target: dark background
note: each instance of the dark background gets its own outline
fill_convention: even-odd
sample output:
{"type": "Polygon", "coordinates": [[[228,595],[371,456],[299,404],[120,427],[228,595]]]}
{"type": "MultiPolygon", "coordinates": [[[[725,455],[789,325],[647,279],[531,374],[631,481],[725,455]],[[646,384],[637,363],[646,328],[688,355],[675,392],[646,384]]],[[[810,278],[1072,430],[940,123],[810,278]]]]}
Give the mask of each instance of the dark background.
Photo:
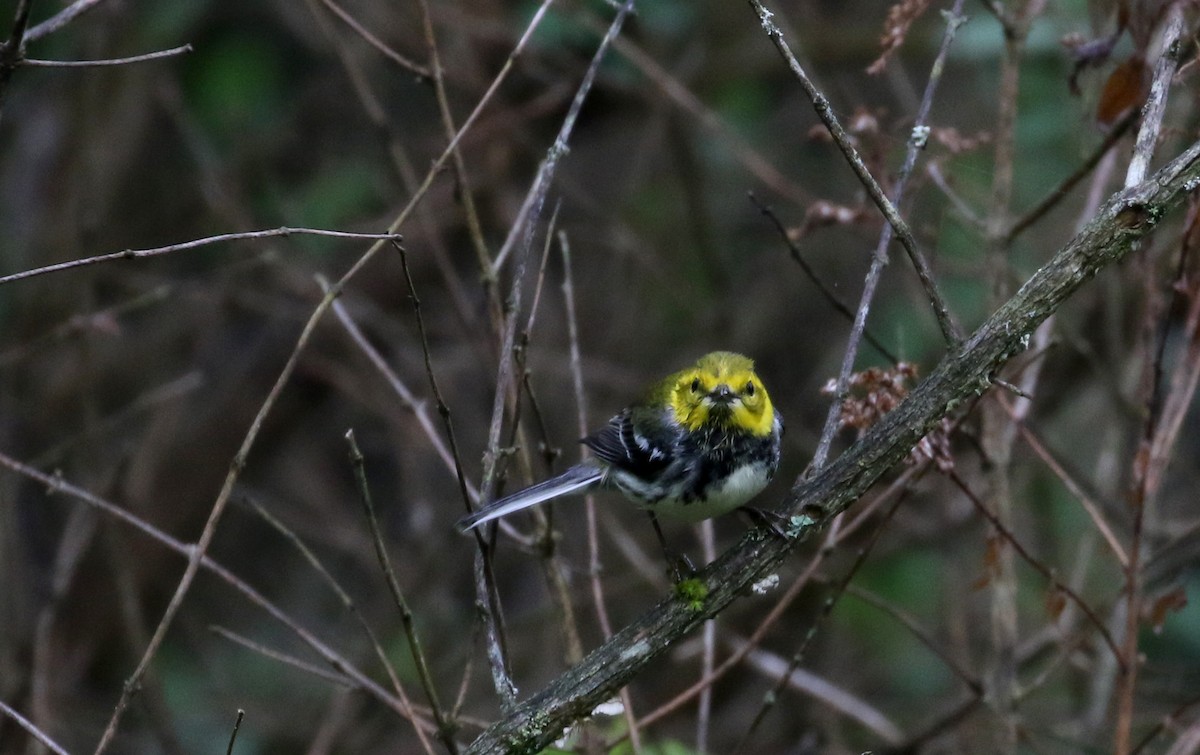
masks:
{"type": "MultiPolygon", "coordinates": [[[[749,193],[774,209],[824,283],[855,307],[882,221],[746,4],[645,1],[604,63],[550,191],[518,317],[524,330],[550,212],[569,239],[589,423],[597,426],[654,379],[718,348],[750,354],[787,422],[783,467],[758,504],[774,506],[810,459],[829,405],[819,389],[837,374],[850,327],[807,279],[749,193]],[[846,209],[847,223],[804,223],[819,203],[846,209]]],[[[191,43],[191,54],[125,66],[80,69],[20,68],[11,75],[0,118],[0,276],[74,258],[278,226],[383,232],[448,142],[431,84],[370,46],[319,2],[110,1],[27,48],[31,59],[117,58],[191,43]]],[[[94,492],[185,542],[196,541],[236,451],[322,294],[313,276],[341,277],[371,242],[296,236],[214,245],[145,260],[111,262],[0,285],[0,452],[94,492]]],[[[456,484],[416,420],[331,314],[323,318],[253,448],[209,552],[375,679],[385,679],[360,627],[296,548],[253,510],[258,503],[299,536],[358,604],[416,703],[425,701],[360,508],[344,433],[356,431],[387,545],[443,699],[454,701],[468,660],[463,741],[499,712],[482,653],[471,578],[474,542],[451,528],[464,509],[456,484]]],[[[938,651],[985,679],[994,655],[990,585],[997,539],[957,486],[930,472],[889,521],[874,521],[828,555],[815,580],[768,634],[761,649],[786,663],[815,622],[821,625],[800,666],[855,695],[913,738],[966,696],[966,713],[920,745],[932,753],[988,749],[1014,723],[1028,752],[1108,751],[1113,713],[1111,654],[1076,613],[1064,620],[1046,578],[1022,563],[1016,570],[1019,639],[1042,648],[1019,668],[1024,695],[1011,713],[990,710],[909,627],[850,592],[821,620],[821,603],[880,526],[879,540],[851,583],[911,617],[938,651]]],[[[72,752],[92,749],[182,573],[184,560],[122,524],[6,470],[0,473],[0,697],[72,752]]],[[[610,17],[605,3],[564,0],[553,7],[505,83],[460,144],[466,182],[444,170],[402,230],[442,394],[451,411],[466,476],[478,485],[495,389],[499,349],[462,199],[472,194],[488,252],[498,252],[610,17]]],[[[316,665],[320,659],[222,581],[200,574],[116,737],[112,752],[212,752],[225,746],[237,708],[247,711],[235,752],[418,752],[412,726],[373,700],[228,641],[214,624],[316,665]]],[[[1105,273],[1070,301],[1055,321],[1027,424],[1105,513],[1123,544],[1130,541],[1129,493],[1156,333],[1167,332],[1166,372],[1185,355],[1187,300],[1170,305],[1182,213],[1134,259],[1105,273]]],[[[993,309],[985,233],[929,179],[934,165],[979,218],[1000,212],[992,196],[1003,30],[984,4],[969,2],[931,113],[932,137],[902,206],[957,318],[968,331],[993,309]]],[[[881,75],[864,72],[879,53],[887,2],[788,2],[773,4],[785,34],[886,187],[895,176],[944,26],[938,3],[919,19],[881,75]]],[[[1021,56],[1010,214],[1017,217],[1081,164],[1104,138],[1094,113],[1109,72],[1143,48],[1129,35],[1069,93],[1073,60],[1061,37],[1112,32],[1116,21],[1106,9],[1065,1],[1036,16],[1021,56]]],[[[1194,410],[1169,453],[1173,460],[1146,519],[1143,564],[1147,609],[1135,731],[1140,736],[1196,694],[1200,618],[1194,606],[1154,616],[1154,600],[1194,588],[1196,500],[1200,439],[1194,410]]],[[[1119,628],[1121,568],[1060,476],[1018,438],[1009,470],[1013,531],[1027,549],[1119,628]]],[[[442,0],[431,8],[453,119],[461,126],[507,58],[536,4],[442,0]]],[[[495,561],[517,683],[527,696],[565,668],[563,635],[540,555],[502,539],[495,561]]],[[[552,246],[526,354],[530,387],[558,470],[579,454],[560,250],[552,246]]],[[[400,256],[385,249],[348,286],[340,301],[437,423],[400,256]]],[[[604,595],[617,628],[666,593],[651,529],[616,494],[599,496],[604,595]]],[[[755,752],[856,752],[884,747],[880,737],[813,695],[787,690],[748,742],[755,752]]],[[[943,341],[909,263],[895,246],[868,327],[897,354],[928,372],[943,354],[943,341]]],[[[557,506],[558,568],[574,601],[585,650],[603,639],[590,599],[584,506],[570,500],[557,506]]],[[[1018,285],[1074,234],[1091,176],[1004,252],[1001,280],[1018,285]]],[[[707,737],[712,752],[731,751],[774,682],[745,665],[716,683],[707,737]]],[[[390,48],[424,65],[428,59],[418,3],[346,0],[343,7],[390,48]]],[[[699,639],[654,664],[630,689],[642,716],[700,678],[699,639]]],[[[547,475],[535,402],[521,398],[525,452],[509,457],[507,490],[547,475]]],[[[641,734],[647,752],[693,752],[698,719],[694,702],[641,734]]],[[[1170,101],[1160,159],[1195,137],[1194,78],[1184,71],[1170,101]]],[[[779,593],[739,601],[718,620],[718,659],[759,624],[779,593]]],[[[988,489],[973,412],[953,441],[958,472],[982,494],[988,489]]],[[[1102,197],[1120,187],[1132,141],[1125,138],[1097,189],[1102,197]]],[[[34,751],[24,731],[0,717],[0,752],[34,751]]],[[[716,522],[718,546],[731,544],[746,524],[732,516],[716,522]]],[[[668,535],[701,561],[701,549],[685,526],[669,525],[668,535]]],[[[811,543],[780,574],[789,585],[815,553],[811,543]]],[[[499,297],[511,289],[512,257],[499,272],[499,297]]],[[[595,727],[610,738],[624,730],[619,716],[595,727]]],[[[35,1],[35,24],[63,6],[35,1]]],[[[888,363],[864,345],[858,367],[888,363]]],[[[0,2],[3,35],[16,4],[0,2]]]]}

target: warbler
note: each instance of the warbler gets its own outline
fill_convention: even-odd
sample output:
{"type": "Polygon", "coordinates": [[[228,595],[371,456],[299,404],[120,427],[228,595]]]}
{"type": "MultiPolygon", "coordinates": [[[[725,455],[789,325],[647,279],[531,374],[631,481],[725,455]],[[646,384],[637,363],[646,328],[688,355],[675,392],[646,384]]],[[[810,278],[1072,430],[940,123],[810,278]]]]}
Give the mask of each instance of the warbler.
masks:
{"type": "Polygon", "coordinates": [[[648,511],[662,542],[657,515],[695,523],[742,507],[768,484],[779,465],[783,420],[754,369],[753,360],[734,352],[718,351],[702,356],[695,364],[658,382],[638,401],[615,416],[603,428],[581,440],[595,455],[556,476],[491,503],[457,522],[458,529],[464,532],[490,521],[561,496],[599,489],[616,489],[648,511]]]}

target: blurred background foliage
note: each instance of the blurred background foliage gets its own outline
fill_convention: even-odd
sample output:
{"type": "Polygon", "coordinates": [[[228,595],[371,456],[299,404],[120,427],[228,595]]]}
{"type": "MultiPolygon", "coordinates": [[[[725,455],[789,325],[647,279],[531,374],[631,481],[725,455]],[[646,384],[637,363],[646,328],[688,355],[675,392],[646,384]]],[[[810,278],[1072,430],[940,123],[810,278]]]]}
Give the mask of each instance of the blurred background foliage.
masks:
{"type": "MultiPolygon", "coordinates": [[[[650,380],[719,347],[750,354],[788,421],[784,465],[760,504],[775,505],[811,457],[829,402],[819,389],[837,373],[850,325],[817,292],[748,193],[772,208],[823,281],[853,307],[881,221],[745,3],[643,2],[603,67],[549,197],[571,249],[589,424],[598,425],[650,380]],[[821,205],[846,210],[847,222],[805,221],[821,205]]],[[[191,54],[136,65],[87,69],[18,68],[4,94],[0,136],[0,275],[100,253],[170,244],[219,233],[288,226],[382,232],[448,142],[430,81],[379,52],[319,1],[111,0],[28,47],[29,58],[117,58],[191,43],[191,54]]],[[[321,296],[315,276],[340,277],[369,242],[295,237],[212,246],[141,261],[117,261],[0,286],[0,451],[104,496],[183,541],[195,541],[241,439],[321,296]]],[[[464,739],[499,711],[482,658],[471,573],[475,542],[451,531],[463,508],[456,484],[413,417],[332,316],[325,317],[262,431],[210,553],[375,678],[384,678],[360,627],[294,546],[254,512],[261,505],[297,534],[352,595],[416,701],[423,704],[406,640],[371,548],[342,435],[352,427],[362,447],[383,530],[444,700],[455,699],[465,663],[476,663],[463,692],[464,739]]],[[[72,751],[92,748],[183,570],[182,558],[18,475],[0,472],[0,696],[72,751]]],[[[820,615],[822,601],[879,526],[879,541],[807,651],[801,667],[845,689],[915,738],[970,690],[897,618],[855,595],[861,589],[910,616],[944,654],[982,678],[990,662],[989,529],[957,487],[930,473],[889,520],[878,519],[830,555],[813,584],[764,639],[762,650],[787,660],[820,615]]],[[[462,200],[471,193],[489,253],[498,252],[613,10],[600,1],[560,0],[461,146],[466,182],[446,169],[402,231],[468,478],[478,484],[497,374],[497,342],[462,200]]],[[[237,708],[247,711],[236,752],[418,752],[411,726],[370,698],[245,649],[210,630],[217,625],[313,663],[320,660],[222,582],[201,574],[114,743],[113,752],[211,752],[225,744],[237,708]]],[[[1147,265],[1166,292],[1178,243],[1164,232],[1138,260],[1102,274],[1059,314],[1028,423],[1128,539],[1127,492],[1141,419],[1147,265]]],[[[930,179],[932,165],[979,217],[990,213],[1003,29],[983,3],[968,3],[931,115],[937,133],[922,154],[904,209],[960,322],[969,330],[993,309],[983,230],[930,179]]],[[[918,19],[881,75],[869,75],[890,3],[788,0],[772,4],[788,38],[885,185],[896,174],[944,24],[939,2],[918,19]]],[[[1124,38],[1111,61],[1082,73],[1077,97],[1067,87],[1074,61],[1060,39],[1112,32],[1112,12],[1074,0],[1050,4],[1033,23],[1021,62],[1011,213],[1019,216],[1080,165],[1105,137],[1094,115],[1104,80],[1133,43],[1124,38]]],[[[1106,751],[1112,708],[1089,681],[1103,665],[1104,646],[1078,625],[1058,636],[1044,577],[1018,566],[1021,640],[1052,637],[1020,670],[1030,689],[1016,711],[1029,752],[1106,751]]],[[[1018,440],[1011,475],[1015,533],[1028,549],[1108,616],[1124,576],[1063,481],[1018,440]]],[[[463,123],[538,8],[531,2],[433,0],[431,9],[455,124],[463,123]]],[[[518,685],[529,694],[563,670],[565,646],[539,555],[502,540],[495,564],[518,685]]],[[[527,349],[529,383],[558,469],[579,454],[561,255],[552,248],[527,349]]],[[[398,255],[384,252],[353,280],[341,300],[399,377],[431,408],[416,325],[398,255]]],[[[637,511],[601,495],[603,580],[612,621],[618,628],[665,594],[652,535],[637,511]]],[[[1185,606],[1146,630],[1137,722],[1141,734],[1193,696],[1200,667],[1200,608],[1185,606]]],[[[1170,538],[1196,520],[1200,440],[1194,410],[1178,442],[1146,548],[1162,560],[1146,589],[1194,591],[1196,545],[1170,538]]],[[[882,751],[889,742],[813,695],[787,690],[750,741],[757,752],[882,751]]],[[[944,353],[940,335],[908,262],[895,250],[868,325],[894,352],[927,372],[944,353]]],[[[715,685],[708,748],[730,751],[774,682],[746,664],[715,685]]],[[[588,648],[603,640],[588,593],[584,507],[565,501],[554,513],[561,564],[588,648]]],[[[428,61],[418,2],[342,1],[345,10],[389,48],[424,67],[428,61]]],[[[1087,197],[1079,187],[1010,247],[1006,280],[1017,285],[1072,236],[1087,197]]],[[[681,647],[634,683],[631,698],[641,715],[700,678],[697,648],[681,647]]],[[[978,700],[920,746],[933,753],[990,749],[996,715],[978,700]]],[[[695,752],[695,704],[641,733],[645,753],[695,752]]],[[[771,595],[742,600],[719,618],[718,656],[750,633],[773,603],[771,595]]],[[[526,395],[523,450],[506,465],[509,489],[549,473],[526,395]]],[[[1170,106],[1163,157],[1195,136],[1192,78],[1170,106]]],[[[959,475],[977,481],[982,467],[970,415],[955,445],[959,475]]],[[[37,751],[12,721],[0,717],[0,753],[37,751]]],[[[734,516],[716,523],[718,545],[730,545],[746,525],[734,516]]],[[[699,560],[695,537],[677,524],[668,533],[699,560]]],[[[812,557],[812,544],[781,575],[788,585],[812,557]]],[[[34,24],[65,5],[37,0],[34,24]]],[[[502,298],[511,287],[512,259],[498,271],[502,298]]],[[[866,346],[859,367],[888,363],[866,346]]],[[[0,20],[12,19],[15,2],[0,0],[0,20]]],[[[1119,189],[1122,167],[1100,189],[1119,189]]]]}

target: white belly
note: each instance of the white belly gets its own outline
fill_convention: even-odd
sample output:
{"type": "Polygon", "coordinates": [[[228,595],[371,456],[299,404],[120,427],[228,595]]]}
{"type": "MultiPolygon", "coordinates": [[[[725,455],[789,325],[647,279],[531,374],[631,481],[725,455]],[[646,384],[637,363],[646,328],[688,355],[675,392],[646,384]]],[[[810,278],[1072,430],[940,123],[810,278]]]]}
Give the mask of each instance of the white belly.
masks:
{"type": "Polygon", "coordinates": [[[770,479],[765,464],[750,464],[738,468],[719,485],[712,486],[706,499],[686,502],[676,498],[667,498],[647,507],[651,509],[658,515],[689,522],[697,522],[730,512],[744,505],[765,488],[770,479]]]}

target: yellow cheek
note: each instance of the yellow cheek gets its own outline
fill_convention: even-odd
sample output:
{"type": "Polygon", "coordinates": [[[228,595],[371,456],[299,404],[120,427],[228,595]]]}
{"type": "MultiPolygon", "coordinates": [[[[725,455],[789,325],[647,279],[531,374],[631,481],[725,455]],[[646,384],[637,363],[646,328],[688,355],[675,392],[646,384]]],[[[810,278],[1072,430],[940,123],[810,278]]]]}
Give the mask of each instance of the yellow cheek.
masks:
{"type": "Polygon", "coordinates": [[[773,424],[773,412],[767,411],[768,407],[760,404],[753,410],[740,401],[734,409],[733,416],[734,424],[757,436],[765,436],[771,432],[773,424]]]}
{"type": "Polygon", "coordinates": [[[678,423],[690,430],[695,430],[701,427],[708,419],[708,410],[702,403],[693,401],[681,400],[675,402],[674,408],[675,418],[678,423]]]}

